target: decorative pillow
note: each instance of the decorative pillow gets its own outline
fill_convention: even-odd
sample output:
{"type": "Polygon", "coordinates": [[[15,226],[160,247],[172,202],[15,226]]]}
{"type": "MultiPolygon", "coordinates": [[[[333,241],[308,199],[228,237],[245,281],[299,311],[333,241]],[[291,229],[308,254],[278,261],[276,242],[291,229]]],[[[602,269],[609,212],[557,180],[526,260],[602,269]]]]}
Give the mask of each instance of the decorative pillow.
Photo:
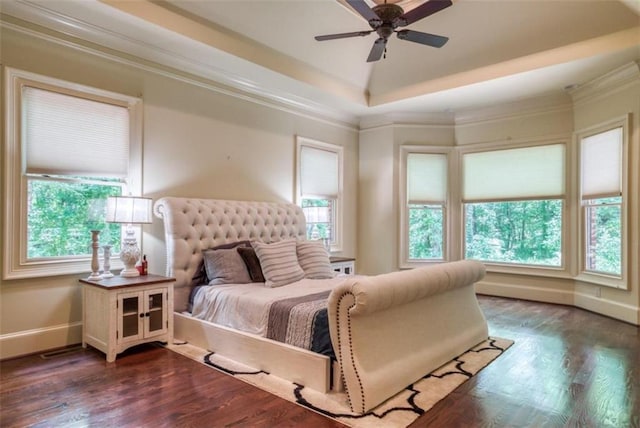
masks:
{"type": "Polygon", "coordinates": [[[243,260],[235,248],[227,249],[209,250],[203,251],[204,264],[209,281],[209,285],[230,284],[239,284],[250,283],[251,279],[249,273],[243,260]]]}
{"type": "MultiPolygon", "coordinates": [[[[204,260],[203,260],[192,279],[196,285],[207,284],[209,281],[206,270],[204,264],[204,260]]],[[[226,249],[235,248],[239,246],[250,247],[250,241],[246,240],[241,241],[237,241],[219,245],[207,250],[211,250],[226,249]]],[[[206,249],[202,252],[207,251],[206,249]]]]}
{"type": "Polygon", "coordinates": [[[253,282],[257,282],[264,283],[265,279],[263,273],[260,262],[253,247],[237,247],[236,249],[242,258],[248,270],[250,277],[253,282]]]}
{"type": "Polygon", "coordinates": [[[268,244],[254,241],[252,245],[260,262],[267,287],[277,287],[289,284],[304,278],[304,272],[298,262],[296,251],[296,239],[288,239],[268,244]]]}
{"type": "Polygon", "coordinates": [[[311,240],[309,241],[298,241],[296,247],[298,261],[305,274],[305,278],[316,279],[320,279],[333,278],[336,274],[331,267],[328,253],[321,240],[311,240]]]}

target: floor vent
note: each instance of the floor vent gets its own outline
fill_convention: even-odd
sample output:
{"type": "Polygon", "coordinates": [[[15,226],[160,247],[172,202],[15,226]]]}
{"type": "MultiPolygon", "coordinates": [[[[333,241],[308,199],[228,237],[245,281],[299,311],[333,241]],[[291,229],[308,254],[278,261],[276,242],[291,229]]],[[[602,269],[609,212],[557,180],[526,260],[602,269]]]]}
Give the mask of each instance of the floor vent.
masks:
{"type": "Polygon", "coordinates": [[[43,359],[49,359],[70,354],[76,352],[83,349],[82,346],[78,345],[78,346],[69,347],[52,351],[41,354],[39,355],[43,359]]]}

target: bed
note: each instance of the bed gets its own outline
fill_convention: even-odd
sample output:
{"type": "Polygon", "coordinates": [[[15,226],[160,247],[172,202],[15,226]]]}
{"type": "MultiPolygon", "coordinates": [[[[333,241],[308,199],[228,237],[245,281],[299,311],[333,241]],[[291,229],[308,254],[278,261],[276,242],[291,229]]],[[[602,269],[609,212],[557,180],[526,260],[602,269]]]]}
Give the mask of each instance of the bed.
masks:
{"type": "MultiPolygon", "coordinates": [[[[213,296],[194,291],[202,284],[202,269],[209,249],[251,245],[260,256],[262,249],[301,243],[307,244],[305,219],[301,209],[295,204],[166,197],[154,203],[154,212],[164,223],[168,275],[176,278],[174,296],[174,337],[258,369],[323,392],[345,389],[353,412],[366,412],[421,377],[486,339],[488,335],[487,324],[475,297],[474,284],[484,276],[484,266],[478,262],[462,261],[374,276],[345,275],[329,279],[300,279],[289,286],[298,290],[309,285],[313,303],[323,301],[326,324],[331,349],[322,353],[269,337],[261,326],[251,326],[253,321],[241,321],[251,327],[233,325],[233,316],[223,315],[223,321],[203,319],[197,315],[207,310],[206,300],[217,300],[226,288],[238,288],[234,285],[206,287],[213,296]],[[319,283],[331,283],[325,287],[319,283]]],[[[240,294],[258,296],[255,290],[285,294],[285,288],[250,282],[240,294]]],[[[236,309],[235,313],[255,311],[236,309]]]]}

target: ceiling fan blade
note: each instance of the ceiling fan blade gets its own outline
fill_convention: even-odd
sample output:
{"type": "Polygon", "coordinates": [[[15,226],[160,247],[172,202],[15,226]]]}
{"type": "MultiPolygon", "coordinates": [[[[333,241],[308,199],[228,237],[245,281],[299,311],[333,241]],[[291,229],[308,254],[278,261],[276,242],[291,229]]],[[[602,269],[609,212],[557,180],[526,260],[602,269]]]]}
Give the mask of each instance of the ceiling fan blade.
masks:
{"type": "Polygon", "coordinates": [[[374,62],[379,60],[382,56],[385,50],[387,40],[382,38],[378,38],[374,43],[367,60],[367,62],[374,62]]]}
{"type": "Polygon", "coordinates": [[[426,2],[398,18],[398,26],[406,26],[442,10],[452,5],[452,0],[430,0],[426,2]]]}
{"type": "Polygon", "coordinates": [[[362,31],[343,33],[327,35],[315,36],[315,40],[319,41],[323,41],[337,39],[348,38],[352,37],[365,36],[371,34],[373,30],[367,31],[362,31]]]}
{"type": "Polygon", "coordinates": [[[402,40],[406,40],[421,44],[426,45],[433,47],[439,48],[446,44],[449,39],[450,38],[442,36],[411,30],[401,30],[397,32],[397,37],[402,40]]]}
{"type": "Polygon", "coordinates": [[[372,27],[381,25],[382,22],[379,16],[368,6],[364,0],[347,0],[347,3],[356,11],[368,21],[372,27]]]}

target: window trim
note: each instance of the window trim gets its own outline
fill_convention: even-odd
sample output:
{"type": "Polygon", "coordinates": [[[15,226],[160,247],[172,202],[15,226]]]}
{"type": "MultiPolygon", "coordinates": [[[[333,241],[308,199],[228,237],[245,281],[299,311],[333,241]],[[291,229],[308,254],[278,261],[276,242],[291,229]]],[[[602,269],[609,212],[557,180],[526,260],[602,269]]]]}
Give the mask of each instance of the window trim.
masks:
{"type": "Polygon", "coordinates": [[[334,241],[330,243],[330,252],[339,252],[343,250],[343,204],[344,193],[343,188],[344,172],[343,168],[344,162],[344,148],[338,145],[327,143],[300,136],[296,136],[296,174],[295,201],[297,205],[301,206],[303,197],[301,193],[301,152],[303,147],[325,150],[336,153],[338,160],[338,196],[335,202],[335,216],[334,220],[335,224],[334,241]]]}
{"type": "MultiPolygon", "coordinates": [[[[27,259],[27,178],[24,172],[25,164],[21,138],[22,105],[21,101],[22,87],[26,85],[109,103],[128,106],[130,117],[129,173],[126,182],[126,191],[132,194],[142,194],[142,103],[141,99],[8,67],[3,67],[5,96],[5,124],[4,175],[3,256],[3,279],[15,279],[59,275],[75,274],[90,271],[90,256],[32,260],[27,259]]],[[[91,237],[87,237],[88,244],[91,237]]]]}
{"type": "Polygon", "coordinates": [[[399,175],[400,179],[399,210],[399,268],[406,269],[440,263],[456,259],[455,230],[456,219],[452,218],[454,214],[451,209],[455,200],[459,199],[459,195],[453,180],[453,173],[456,169],[455,164],[457,160],[455,153],[455,148],[438,146],[404,145],[400,147],[400,158],[399,175]],[[446,200],[443,205],[443,259],[409,259],[409,205],[407,201],[407,157],[411,153],[445,155],[447,159],[447,167],[446,200]]]}
{"type": "Polygon", "coordinates": [[[575,279],[583,282],[620,289],[629,291],[629,285],[628,281],[630,265],[629,226],[628,220],[629,186],[628,177],[631,160],[629,156],[629,132],[631,120],[630,114],[626,114],[602,123],[574,132],[576,175],[576,202],[578,209],[578,230],[577,235],[578,249],[575,260],[578,271],[575,279]],[[594,135],[605,132],[618,127],[622,127],[622,188],[621,195],[622,199],[621,208],[621,276],[586,270],[586,205],[582,200],[581,181],[582,166],[581,162],[582,146],[582,139],[594,135]]]}

